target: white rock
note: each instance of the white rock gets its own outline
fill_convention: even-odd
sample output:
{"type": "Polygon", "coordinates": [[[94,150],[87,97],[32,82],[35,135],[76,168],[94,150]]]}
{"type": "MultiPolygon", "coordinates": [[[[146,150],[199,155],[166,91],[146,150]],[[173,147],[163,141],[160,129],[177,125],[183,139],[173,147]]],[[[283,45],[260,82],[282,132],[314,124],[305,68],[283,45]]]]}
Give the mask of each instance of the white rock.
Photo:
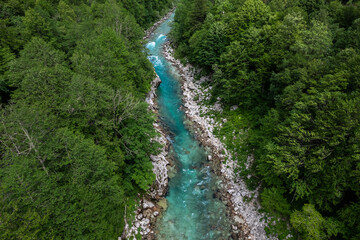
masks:
{"type": "Polygon", "coordinates": [[[153,208],[155,205],[151,202],[145,199],[143,201],[143,209],[153,208]]]}
{"type": "Polygon", "coordinates": [[[244,224],[245,222],[243,219],[238,216],[235,216],[234,219],[234,221],[240,224],[244,224]]]}
{"type": "Polygon", "coordinates": [[[188,81],[188,85],[189,89],[194,90],[196,90],[196,88],[193,82],[191,80],[189,83],[188,81]]]}
{"type": "Polygon", "coordinates": [[[230,111],[233,111],[238,109],[238,106],[236,105],[234,105],[230,107],[230,111]]]}
{"type": "Polygon", "coordinates": [[[141,225],[144,226],[145,226],[150,223],[150,220],[147,218],[143,218],[140,222],[141,225]]]}
{"type": "Polygon", "coordinates": [[[213,107],[214,112],[215,111],[222,112],[222,107],[220,103],[218,102],[216,102],[213,107]]]}

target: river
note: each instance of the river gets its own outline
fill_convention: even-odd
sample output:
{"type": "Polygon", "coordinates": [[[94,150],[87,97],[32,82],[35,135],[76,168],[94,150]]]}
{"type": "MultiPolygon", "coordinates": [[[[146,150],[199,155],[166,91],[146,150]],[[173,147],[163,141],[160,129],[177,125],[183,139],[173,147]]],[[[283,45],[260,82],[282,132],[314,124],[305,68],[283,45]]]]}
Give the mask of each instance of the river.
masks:
{"type": "Polygon", "coordinates": [[[215,193],[220,182],[216,176],[211,170],[207,157],[206,151],[194,137],[189,129],[185,115],[180,109],[182,103],[181,99],[182,95],[180,84],[180,78],[175,67],[172,66],[162,55],[162,46],[167,40],[166,36],[170,30],[174,15],[173,14],[170,18],[160,25],[149,40],[146,46],[149,51],[149,58],[162,82],[157,90],[157,98],[159,109],[159,116],[164,127],[168,130],[171,141],[171,153],[175,162],[176,170],[169,182],[169,190],[166,197],[167,201],[167,208],[159,219],[155,230],[157,239],[197,239],[229,239],[231,232],[231,224],[227,212],[226,206],[217,198],[215,193]]]}

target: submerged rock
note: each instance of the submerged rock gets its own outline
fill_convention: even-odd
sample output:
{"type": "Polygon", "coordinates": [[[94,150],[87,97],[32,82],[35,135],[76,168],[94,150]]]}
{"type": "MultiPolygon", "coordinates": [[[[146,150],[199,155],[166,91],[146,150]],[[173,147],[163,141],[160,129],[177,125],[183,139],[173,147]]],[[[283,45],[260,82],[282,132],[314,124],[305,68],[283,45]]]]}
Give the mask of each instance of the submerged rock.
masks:
{"type": "Polygon", "coordinates": [[[168,176],[170,179],[176,176],[177,172],[176,166],[168,166],[168,176]]]}
{"type": "Polygon", "coordinates": [[[168,199],[165,198],[161,199],[157,204],[164,210],[162,211],[166,211],[167,207],[167,200],[168,199]]]}

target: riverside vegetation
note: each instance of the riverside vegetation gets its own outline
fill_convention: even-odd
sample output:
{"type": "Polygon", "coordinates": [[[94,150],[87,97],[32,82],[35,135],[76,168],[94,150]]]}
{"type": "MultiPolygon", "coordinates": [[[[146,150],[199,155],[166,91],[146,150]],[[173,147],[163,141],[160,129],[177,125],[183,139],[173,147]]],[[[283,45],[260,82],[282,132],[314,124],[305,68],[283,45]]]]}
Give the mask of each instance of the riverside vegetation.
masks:
{"type": "Polygon", "coordinates": [[[0,79],[1,102],[0,131],[0,239],[115,239],[121,235],[124,224],[124,214],[133,212],[139,193],[144,193],[155,180],[149,155],[158,153],[159,144],[149,140],[157,135],[153,127],[154,117],[147,109],[145,98],[155,74],[143,45],[144,30],[173,6],[170,0],[141,1],[129,0],[5,0],[0,3],[1,24],[0,79]]]}
{"type": "Polygon", "coordinates": [[[220,1],[200,0],[181,0],[177,7],[171,38],[176,57],[189,62],[201,69],[203,74],[213,76],[203,87],[211,89],[212,100],[208,105],[220,100],[224,109],[222,114],[216,113],[220,119],[226,118],[221,129],[216,132],[224,141],[238,163],[237,173],[245,180],[250,188],[260,187],[260,201],[268,222],[267,232],[281,239],[360,239],[360,225],[358,219],[360,215],[360,123],[360,4],[356,1],[309,0],[224,0],[220,1]],[[249,154],[254,156],[254,162],[248,167],[247,161],[249,154]]]}
{"type": "MultiPolygon", "coordinates": [[[[149,155],[157,154],[159,145],[149,140],[157,135],[152,124],[155,118],[148,110],[144,100],[154,74],[143,47],[143,29],[148,27],[172,6],[170,0],[137,1],[133,0],[5,0],[0,2],[1,14],[0,89],[1,93],[0,140],[0,239],[112,239],[121,235],[124,224],[124,214],[134,212],[139,193],[144,193],[155,180],[149,155]]],[[[219,98],[225,110],[218,117],[227,119],[218,133],[238,162],[238,172],[252,189],[260,185],[260,200],[269,222],[267,232],[280,238],[323,239],[359,239],[360,194],[360,103],[360,13],[358,1],[303,0],[179,0],[171,36],[176,52],[176,56],[195,65],[213,78],[203,86],[210,88],[214,103],[219,98]],[[247,169],[246,158],[254,154],[254,163],[247,169]]]]}

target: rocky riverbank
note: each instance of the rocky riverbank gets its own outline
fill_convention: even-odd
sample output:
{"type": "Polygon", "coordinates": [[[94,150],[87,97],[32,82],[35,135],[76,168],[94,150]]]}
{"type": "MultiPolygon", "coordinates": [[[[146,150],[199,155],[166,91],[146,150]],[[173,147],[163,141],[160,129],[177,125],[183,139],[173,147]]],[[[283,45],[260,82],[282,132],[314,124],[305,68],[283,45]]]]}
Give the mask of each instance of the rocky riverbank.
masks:
{"type": "Polygon", "coordinates": [[[142,38],[145,40],[149,39],[153,34],[154,32],[159,26],[160,25],[165,21],[172,15],[175,10],[175,7],[172,9],[162,18],[151,27],[149,29],[145,31],[145,36],[142,38]]]}
{"type": "MultiPolygon", "coordinates": [[[[184,66],[172,56],[173,50],[168,42],[164,46],[163,53],[166,59],[176,67],[181,75],[183,95],[183,103],[186,116],[193,122],[194,126],[195,134],[198,139],[203,145],[211,150],[212,154],[208,156],[208,160],[213,163],[215,172],[222,178],[221,190],[218,197],[229,207],[229,211],[233,221],[232,230],[232,239],[257,239],[255,240],[269,239],[266,235],[265,231],[266,223],[261,219],[265,216],[259,212],[258,191],[249,191],[243,181],[234,175],[234,171],[236,164],[232,159],[230,154],[226,149],[219,139],[214,136],[213,131],[216,126],[221,126],[221,123],[219,123],[205,114],[211,110],[222,111],[221,104],[217,102],[215,105],[209,108],[201,104],[204,99],[209,97],[209,89],[201,89],[200,83],[207,80],[205,77],[196,82],[194,81],[195,69],[189,64],[184,66]],[[223,162],[227,159],[226,163],[223,162]]],[[[249,156],[248,161],[253,160],[249,156]]]]}
{"type": "MultiPolygon", "coordinates": [[[[168,165],[171,165],[167,159],[169,146],[169,141],[167,140],[165,132],[158,120],[153,125],[156,130],[160,135],[152,140],[162,144],[161,152],[157,155],[152,155],[150,156],[153,166],[153,171],[156,176],[156,180],[146,195],[140,200],[138,208],[135,212],[135,218],[128,230],[126,236],[122,239],[129,239],[135,236],[139,234],[142,236],[142,239],[155,239],[153,228],[156,222],[156,217],[158,217],[162,211],[166,209],[166,199],[164,198],[168,188],[168,165]]],[[[147,96],[146,101],[149,105],[149,109],[157,115],[158,109],[156,98],[156,90],[161,82],[160,78],[157,76],[152,82],[151,89],[147,96]]]]}
{"type": "MultiPolygon", "coordinates": [[[[162,147],[159,154],[150,156],[153,166],[153,171],[156,176],[156,180],[146,195],[140,200],[138,208],[135,212],[135,218],[130,225],[126,224],[123,236],[118,239],[130,239],[132,236],[135,240],[137,235],[141,235],[141,238],[150,240],[156,238],[153,230],[156,222],[156,218],[160,215],[162,211],[166,210],[167,206],[165,195],[168,189],[168,169],[172,165],[168,160],[169,141],[166,137],[166,134],[158,119],[153,125],[156,130],[159,134],[159,136],[152,140],[160,143],[162,147]]],[[[161,82],[160,78],[156,75],[151,84],[151,88],[146,98],[146,101],[149,105],[149,110],[153,111],[157,116],[158,111],[156,90],[161,82]]],[[[145,32],[144,40],[148,40],[159,26],[161,24],[168,19],[175,10],[175,8],[173,8],[161,19],[145,32]]]]}

